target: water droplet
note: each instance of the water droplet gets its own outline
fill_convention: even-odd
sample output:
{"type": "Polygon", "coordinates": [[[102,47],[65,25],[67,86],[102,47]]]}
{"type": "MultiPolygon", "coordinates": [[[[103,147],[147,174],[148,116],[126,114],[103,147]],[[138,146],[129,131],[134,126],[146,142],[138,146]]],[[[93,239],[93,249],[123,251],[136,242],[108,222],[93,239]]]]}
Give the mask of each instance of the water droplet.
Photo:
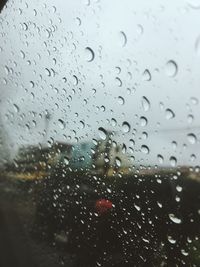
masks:
{"type": "Polygon", "coordinates": [[[192,162],[196,160],[196,155],[194,154],[193,153],[190,157],[190,158],[192,162]]]}
{"type": "Polygon", "coordinates": [[[146,70],[143,72],[143,80],[146,81],[150,81],[151,79],[151,74],[149,70],[148,69],[144,69],[146,70]]]}
{"type": "Polygon", "coordinates": [[[171,244],[175,244],[176,242],[177,241],[173,238],[171,237],[173,236],[168,236],[168,240],[171,244]]]}
{"type": "Polygon", "coordinates": [[[122,31],[120,31],[120,43],[122,47],[125,47],[127,43],[127,39],[126,34],[122,31]]]}
{"type": "Polygon", "coordinates": [[[111,120],[111,124],[114,128],[117,124],[117,121],[113,118],[111,120]]]}
{"type": "Polygon", "coordinates": [[[145,141],[148,137],[148,136],[147,132],[142,132],[142,137],[145,141]]]}
{"type": "Polygon", "coordinates": [[[84,129],[85,127],[85,123],[82,121],[80,121],[81,129],[84,129]]]}
{"type": "Polygon", "coordinates": [[[59,126],[62,130],[66,128],[64,127],[66,126],[64,121],[62,119],[58,119],[58,122],[59,126]]]}
{"type": "Polygon", "coordinates": [[[191,97],[190,100],[193,105],[198,105],[199,101],[196,97],[191,97]]]}
{"type": "Polygon", "coordinates": [[[141,118],[140,116],[140,124],[143,128],[144,127],[146,126],[148,122],[147,118],[142,116],[141,118]]]}
{"type": "Polygon", "coordinates": [[[141,151],[145,154],[149,154],[149,150],[148,146],[144,145],[141,146],[141,151]]]}
{"type": "Polygon", "coordinates": [[[177,147],[177,142],[176,141],[172,141],[172,147],[175,151],[177,147]]]}
{"type": "Polygon", "coordinates": [[[167,120],[173,119],[175,116],[174,112],[170,109],[166,109],[165,112],[165,116],[167,120]]]}
{"type": "Polygon", "coordinates": [[[20,109],[19,108],[16,104],[13,104],[14,109],[16,113],[18,113],[20,109]]]}
{"type": "Polygon", "coordinates": [[[187,135],[188,142],[191,144],[195,144],[197,140],[196,136],[192,133],[191,133],[187,135]]]}
{"type": "Polygon", "coordinates": [[[181,192],[183,188],[181,186],[177,185],[176,188],[177,192],[181,192]]]}
{"type": "Polygon", "coordinates": [[[120,78],[116,77],[115,80],[118,87],[121,87],[122,86],[122,82],[120,78]]]}
{"type": "Polygon", "coordinates": [[[160,102],[159,105],[161,110],[164,110],[164,106],[163,102],[160,102]]]}
{"type": "Polygon", "coordinates": [[[94,52],[90,47],[86,47],[85,50],[85,55],[86,59],[88,62],[92,62],[93,61],[95,57],[95,53],[94,52]]]}
{"type": "Polygon", "coordinates": [[[65,165],[69,165],[69,159],[66,157],[64,157],[64,163],[65,165]]]}
{"type": "Polygon", "coordinates": [[[107,132],[103,127],[99,127],[98,129],[99,135],[102,140],[106,140],[107,136],[107,132]]]}
{"type": "Polygon", "coordinates": [[[118,98],[118,102],[120,105],[124,105],[125,101],[123,97],[119,96],[118,98]]]}
{"type": "Polygon", "coordinates": [[[76,22],[79,27],[81,24],[81,19],[78,17],[76,17],[76,22]]]}
{"type": "Polygon", "coordinates": [[[190,255],[189,254],[186,250],[182,249],[181,250],[182,255],[186,256],[190,255]]]}
{"type": "Polygon", "coordinates": [[[116,157],[115,160],[117,166],[120,167],[121,165],[121,159],[118,157],[116,157]]]}
{"type": "Polygon", "coordinates": [[[117,74],[120,74],[121,72],[121,68],[117,66],[116,68],[115,66],[115,68],[117,72],[117,74]]]}
{"type": "Polygon", "coordinates": [[[187,120],[190,125],[193,121],[194,119],[194,118],[192,114],[190,114],[187,116],[187,120]]]}
{"type": "Polygon", "coordinates": [[[5,66],[5,69],[4,67],[6,75],[8,75],[10,72],[9,68],[7,67],[9,66],[5,66]]]}
{"type": "Polygon", "coordinates": [[[138,212],[139,211],[142,210],[140,209],[142,208],[137,205],[135,203],[134,206],[138,212]]]}
{"type": "Polygon", "coordinates": [[[175,61],[171,60],[167,62],[165,69],[166,75],[170,77],[175,77],[178,71],[178,67],[175,61]]]}
{"type": "Polygon", "coordinates": [[[150,103],[148,99],[144,96],[142,98],[142,106],[145,112],[146,111],[147,112],[150,108],[150,103]]]}
{"type": "Polygon", "coordinates": [[[23,59],[25,58],[25,54],[24,51],[20,50],[20,54],[23,59]]]}
{"type": "Polygon", "coordinates": [[[76,75],[73,75],[73,85],[78,85],[78,79],[76,75]]]}
{"type": "Polygon", "coordinates": [[[169,217],[171,221],[177,224],[181,224],[182,220],[181,222],[181,219],[177,218],[174,214],[169,214],[169,217]]]}
{"type": "Polygon", "coordinates": [[[33,86],[35,86],[33,81],[30,81],[30,87],[33,88],[35,87],[33,86]]]}
{"type": "Polygon", "coordinates": [[[27,31],[28,29],[28,25],[25,23],[23,23],[23,30],[27,31]]]}
{"type": "Polygon", "coordinates": [[[159,163],[162,164],[163,164],[164,160],[163,156],[159,154],[158,153],[157,158],[159,163]]]}
{"type": "Polygon", "coordinates": [[[130,126],[128,122],[123,122],[122,125],[123,132],[126,133],[130,132],[131,127],[130,126]]]}
{"type": "Polygon", "coordinates": [[[162,202],[161,204],[158,200],[157,203],[157,204],[159,208],[162,208],[163,207],[162,202]]]}
{"type": "Polygon", "coordinates": [[[199,0],[189,0],[188,2],[188,6],[193,9],[200,9],[200,4],[199,0]]]}
{"type": "Polygon", "coordinates": [[[51,75],[51,73],[49,69],[47,68],[45,68],[45,71],[46,75],[50,77],[51,75]]]}
{"type": "Polygon", "coordinates": [[[138,34],[141,35],[143,34],[144,30],[142,25],[140,24],[138,24],[137,26],[137,30],[136,28],[138,34]]]}
{"type": "Polygon", "coordinates": [[[170,158],[170,163],[172,167],[176,167],[177,161],[177,159],[173,156],[171,157],[170,158]]]}
{"type": "Polygon", "coordinates": [[[195,42],[195,51],[198,57],[199,55],[200,57],[200,36],[198,36],[195,42]]]}

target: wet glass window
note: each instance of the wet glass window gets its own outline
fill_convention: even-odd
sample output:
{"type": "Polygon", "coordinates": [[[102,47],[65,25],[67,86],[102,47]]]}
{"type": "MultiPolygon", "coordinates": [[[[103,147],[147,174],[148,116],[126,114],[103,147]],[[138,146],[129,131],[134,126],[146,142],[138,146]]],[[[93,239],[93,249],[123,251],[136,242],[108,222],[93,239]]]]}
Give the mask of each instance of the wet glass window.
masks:
{"type": "Polygon", "coordinates": [[[154,1],[86,0],[66,1],[44,0],[8,0],[0,3],[0,173],[0,266],[5,267],[71,267],[184,267],[200,267],[200,65],[200,4],[198,0],[154,1]]]}

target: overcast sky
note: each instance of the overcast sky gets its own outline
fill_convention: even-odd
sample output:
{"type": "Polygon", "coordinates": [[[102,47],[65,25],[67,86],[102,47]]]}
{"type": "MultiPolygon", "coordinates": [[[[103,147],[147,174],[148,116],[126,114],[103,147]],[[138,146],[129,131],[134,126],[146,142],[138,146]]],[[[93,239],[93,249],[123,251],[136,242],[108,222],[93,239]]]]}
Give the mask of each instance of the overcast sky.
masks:
{"type": "Polygon", "coordinates": [[[131,139],[135,141],[134,154],[137,164],[161,164],[168,165],[170,156],[176,157],[178,164],[198,165],[200,154],[200,103],[200,5],[198,1],[172,0],[168,1],[126,0],[111,0],[39,1],[9,1],[7,8],[3,10],[0,16],[0,61],[1,119],[4,126],[3,134],[7,136],[7,143],[11,144],[14,152],[23,144],[36,144],[54,140],[73,143],[77,141],[86,141],[99,137],[98,127],[115,131],[115,139],[120,143],[125,143],[128,148],[132,145],[131,139]],[[45,124],[46,110],[50,116],[49,122],[45,124]],[[160,162],[158,155],[163,155],[164,163],[160,162]],[[143,146],[149,147],[149,153],[145,150],[143,146]],[[47,129],[47,135],[45,140],[44,133],[47,129]],[[126,122],[131,126],[128,130],[126,122]]]}

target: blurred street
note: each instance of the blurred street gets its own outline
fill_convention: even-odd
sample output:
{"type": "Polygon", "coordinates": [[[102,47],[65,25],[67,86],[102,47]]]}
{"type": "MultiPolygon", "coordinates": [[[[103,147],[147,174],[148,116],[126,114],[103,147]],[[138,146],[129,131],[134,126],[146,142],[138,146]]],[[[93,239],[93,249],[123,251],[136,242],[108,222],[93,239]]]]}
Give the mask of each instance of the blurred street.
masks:
{"type": "Polygon", "coordinates": [[[63,266],[67,261],[67,266],[73,266],[73,261],[70,257],[64,250],[60,249],[59,250],[52,244],[33,238],[31,233],[31,229],[34,219],[34,205],[33,205],[31,192],[25,194],[16,184],[12,183],[2,177],[0,179],[0,249],[1,253],[0,262],[0,267],[50,267],[48,266],[56,267],[63,266]]]}

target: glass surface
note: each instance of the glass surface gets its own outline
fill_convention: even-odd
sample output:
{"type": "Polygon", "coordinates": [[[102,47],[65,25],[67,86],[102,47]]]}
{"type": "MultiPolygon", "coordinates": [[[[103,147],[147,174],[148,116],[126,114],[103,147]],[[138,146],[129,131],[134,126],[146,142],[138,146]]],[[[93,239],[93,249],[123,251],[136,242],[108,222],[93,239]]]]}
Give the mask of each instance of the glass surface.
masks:
{"type": "Polygon", "coordinates": [[[77,0],[73,1],[37,0],[12,0],[1,4],[3,8],[0,14],[0,197],[0,267],[58,267],[63,266],[86,267],[144,267],[171,267],[181,266],[200,267],[200,74],[200,0],[147,1],[117,0],[77,0]]]}

